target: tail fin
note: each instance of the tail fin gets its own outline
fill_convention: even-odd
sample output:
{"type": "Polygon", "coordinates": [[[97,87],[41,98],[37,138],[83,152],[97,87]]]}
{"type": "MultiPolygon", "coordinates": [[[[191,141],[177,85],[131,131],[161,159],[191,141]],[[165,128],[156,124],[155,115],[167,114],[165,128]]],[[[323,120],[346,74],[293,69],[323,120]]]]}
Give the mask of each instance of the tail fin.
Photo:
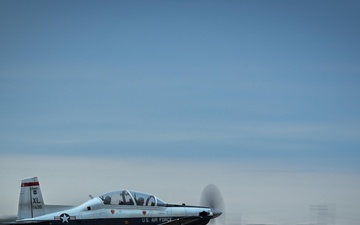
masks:
{"type": "Polygon", "coordinates": [[[45,207],[41,191],[39,182],[37,177],[33,177],[31,178],[23,179],[21,183],[21,189],[20,193],[18,211],[17,220],[19,220],[27,218],[31,218],[43,215],[45,214],[45,207]]]}

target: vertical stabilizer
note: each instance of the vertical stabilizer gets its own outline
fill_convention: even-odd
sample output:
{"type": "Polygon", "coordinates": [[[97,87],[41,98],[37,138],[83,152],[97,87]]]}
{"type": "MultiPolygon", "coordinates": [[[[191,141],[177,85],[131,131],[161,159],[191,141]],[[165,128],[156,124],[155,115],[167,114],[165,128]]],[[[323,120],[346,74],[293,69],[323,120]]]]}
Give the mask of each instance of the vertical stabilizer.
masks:
{"type": "Polygon", "coordinates": [[[20,193],[18,211],[17,220],[19,220],[27,218],[31,218],[43,215],[45,214],[45,207],[41,191],[39,182],[37,177],[33,177],[31,178],[23,179],[21,183],[21,189],[20,193]]]}

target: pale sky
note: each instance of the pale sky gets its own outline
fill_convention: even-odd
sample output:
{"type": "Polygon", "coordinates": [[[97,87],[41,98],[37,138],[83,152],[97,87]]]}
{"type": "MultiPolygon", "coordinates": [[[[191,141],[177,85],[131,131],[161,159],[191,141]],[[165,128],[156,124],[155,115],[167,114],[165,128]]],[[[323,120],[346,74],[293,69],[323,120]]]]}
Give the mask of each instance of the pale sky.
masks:
{"type": "Polygon", "coordinates": [[[19,181],[26,176],[37,176],[44,185],[45,199],[66,201],[65,195],[58,199],[52,196],[64,191],[55,184],[73,180],[75,185],[70,189],[81,194],[84,187],[86,192],[76,203],[86,199],[87,192],[107,192],[107,185],[95,185],[94,177],[103,181],[111,175],[111,189],[117,185],[155,194],[166,201],[183,201],[197,203],[203,187],[210,182],[218,185],[227,202],[228,224],[253,223],[261,221],[287,224],[308,223],[314,216],[310,209],[312,205],[325,204],[336,205],[336,224],[359,224],[360,214],[353,209],[359,208],[360,156],[360,28],[360,4],[356,1],[118,1],[0,1],[0,176],[5,177],[0,215],[13,215],[16,210],[19,181]],[[141,182],[150,178],[160,181],[149,187],[141,182]],[[180,191],[184,193],[173,199],[172,193],[180,191]],[[113,172],[125,170],[127,175],[113,172]],[[130,179],[135,175],[141,179],[130,179]]]}

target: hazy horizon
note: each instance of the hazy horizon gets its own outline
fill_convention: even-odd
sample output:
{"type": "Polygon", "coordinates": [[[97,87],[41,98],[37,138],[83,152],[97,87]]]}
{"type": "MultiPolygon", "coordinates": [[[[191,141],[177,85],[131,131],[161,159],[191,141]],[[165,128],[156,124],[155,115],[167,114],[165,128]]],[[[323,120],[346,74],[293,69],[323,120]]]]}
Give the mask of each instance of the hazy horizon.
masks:
{"type": "Polygon", "coordinates": [[[343,173],[306,171],[300,172],[287,167],[280,168],[273,165],[258,165],[217,162],[196,162],[196,160],[182,161],[171,159],[158,161],[144,156],[134,157],[82,157],[78,156],[69,158],[64,156],[6,156],[2,158],[0,175],[3,179],[2,200],[0,217],[16,215],[20,182],[22,178],[38,176],[46,204],[77,205],[89,199],[88,194],[95,196],[109,191],[123,189],[135,190],[154,194],[166,202],[180,204],[198,205],[203,188],[210,183],[217,185],[223,196],[226,208],[225,215],[227,224],[268,223],[289,224],[312,223],[317,222],[317,211],[311,210],[311,206],[324,205],[335,208],[335,215],[337,224],[356,224],[359,219],[357,210],[360,206],[360,197],[358,191],[360,187],[360,176],[356,173],[343,173]]]}

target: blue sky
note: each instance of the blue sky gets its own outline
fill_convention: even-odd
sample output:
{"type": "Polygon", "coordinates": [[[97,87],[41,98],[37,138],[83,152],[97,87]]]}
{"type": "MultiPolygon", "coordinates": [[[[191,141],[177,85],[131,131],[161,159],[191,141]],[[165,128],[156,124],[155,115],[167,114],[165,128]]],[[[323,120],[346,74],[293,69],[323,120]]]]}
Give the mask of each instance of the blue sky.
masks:
{"type": "Polygon", "coordinates": [[[352,1],[295,1],[234,1],[222,2],[212,1],[128,2],[108,1],[105,5],[101,2],[23,2],[3,1],[1,9],[1,112],[1,154],[84,154],[131,155],[148,154],[169,157],[185,157],[193,155],[197,158],[248,161],[260,160],[295,163],[299,169],[321,166],[321,170],[334,170],[359,171],[359,114],[359,43],[360,31],[357,27],[359,3],[352,1]]]}
{"type": "MultiPolygon", "coordinates": [[[[190,169],[198,163],[218,162],[223,168],[227,165],[250,165],[248,171],[277,171],[308,172],[336,174],[340,173],[355,174],[355,181],[359,181],[360,163],[360,88],[360,31],[358,27],[360,3],[355,1],[126,1],[6,1],[0,1],[0,161],[15,157],[22,159],[35,156],[81,158],[103,157],[108,158],[150,159],[158,162],[191,163],[190,169]]],[[[7,164],[2,169],[17,171],[13,166],[7,164]]],[[[14,176],[21,180],[23,174],[14,172],[14,176]]],[[[40,168],[34,167],[31,172],[39,172],[40,168]]],[[[351,199],[359,199],[358,194],[351,199]]],[[[60,177],[61,171],[55,171],[60,177]]]]}

